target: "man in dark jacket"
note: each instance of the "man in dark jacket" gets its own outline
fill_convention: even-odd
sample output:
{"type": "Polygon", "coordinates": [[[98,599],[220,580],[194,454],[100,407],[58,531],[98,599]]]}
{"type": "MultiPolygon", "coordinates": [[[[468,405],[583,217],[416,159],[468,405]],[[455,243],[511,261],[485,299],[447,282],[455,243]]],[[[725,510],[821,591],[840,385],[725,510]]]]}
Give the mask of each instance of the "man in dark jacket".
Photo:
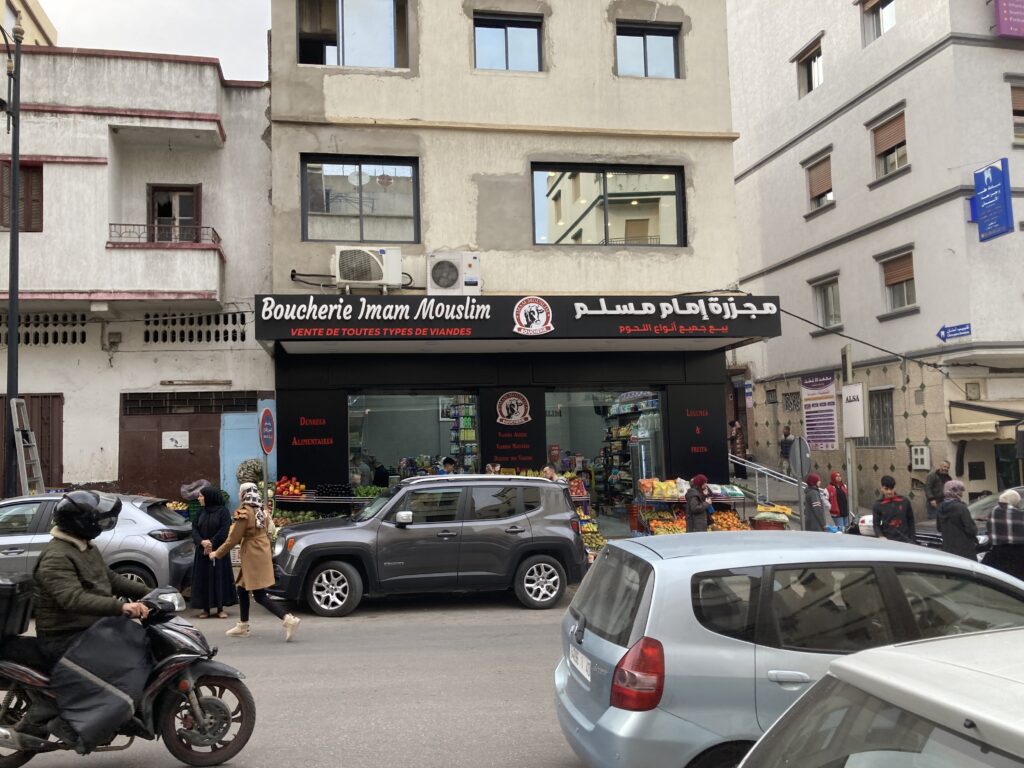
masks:
{"type": "Polygon", "coordinates": [[[915,528],[913,512],[909,501],[895,493],[895,479],[887,475],[881,478],[881,497],[873,506],[873,524],[876,535],[894,541],[908,543],[915,543],[915,528]]]}
{"type": "Polygon", "coordinates": [[[938,509],[944,499],[944,485],[952,479],[949,474],[950,466],[948,461],[942,460],[938,465],[936,469],[926,477],[925,484],[926,510],[928,517],[934,519],[937,515],[938,509]]]}
{"type": "MultiPolygon", "coordinates": [[[[54,664],[82,632],[104,617],[124,614],[132,618],[147,618],[149,610],[142,602],[123,602],[115,594],[136,601],[150,591],[145,585],[131,581],[109,569],[92,540],[115,525],[121,506],[120,499],[87,491],[74,491],[64,495],[55,508],[52,540],[43,547],[34,571],[36,632],[40,651],[49,668],[54,664]]],[[[46,724],[58,714],[48,700],[34,703],[18,727],[20,731],[45,738],[46,724]]]]}
{"type": "Polygon", "coordinates": [[[938,510],[936,521],[937,529],[942,536],[942,550],[974,560],[977,552],[977,526],[962,498],[965,488],[960,480],[950,480],[944,486],[944,499],[938,510]]]}

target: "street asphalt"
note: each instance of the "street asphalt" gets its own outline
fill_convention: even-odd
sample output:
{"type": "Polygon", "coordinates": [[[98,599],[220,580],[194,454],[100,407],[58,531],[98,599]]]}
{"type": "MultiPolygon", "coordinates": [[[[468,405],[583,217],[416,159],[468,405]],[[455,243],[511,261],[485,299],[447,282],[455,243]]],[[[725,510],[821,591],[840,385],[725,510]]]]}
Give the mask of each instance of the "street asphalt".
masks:
{"type": "MultiPolygon", "coordinates": [[[[192,619],[221,650],[217,658],[242,670],[256,700],[257,728],[246,749],[230,765],[251,768],[414,768],[500,768],[505,767],[580,768],[581,764],[565,741],[558,726],[553,703],[553,671],[560,655],[558,629],[570,596],[554,609],[536,612],[521,607],[511,594],[400,597],[367,601],[346,619],[325,619],[303,610],[301,625],[292,643],[284,644],[280,623],[258,606],[253,605],[253,635],[241,640],[222,636],[238,615],[235,607],[230,620],[192,619]]],[[[180,765],[160,743],[137,741],[128,751],[80,757],[68,753],[38,756],[30,764],[35,768],[82,765],[97,768],[168,768],[180,765]]]]}

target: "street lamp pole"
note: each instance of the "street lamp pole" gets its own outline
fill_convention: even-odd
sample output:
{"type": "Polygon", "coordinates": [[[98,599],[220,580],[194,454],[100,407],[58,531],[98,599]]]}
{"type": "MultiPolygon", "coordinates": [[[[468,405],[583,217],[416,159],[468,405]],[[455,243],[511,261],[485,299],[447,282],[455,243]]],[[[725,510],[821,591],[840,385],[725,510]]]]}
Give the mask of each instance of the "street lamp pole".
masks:
{"type": "Polygon", "coordinates": [[[8,497],[17,495],[17,458],[14,429],[10,406],[11,400],[18,396],[19,296],[19,244],[20,222],[19,198],[20,186],[20,104],[21,47],[24,35],[19,11],[11,33],[15,46],[13,62],[10,53],[10,38],[2,27],[8,55],[7,68],[11,97],[7,112],[12,125],[10,191],[10,243],[7,332],[8,347],[7,362],[7,391],[5,421],[6,470],[4,495],[8,497]]]}

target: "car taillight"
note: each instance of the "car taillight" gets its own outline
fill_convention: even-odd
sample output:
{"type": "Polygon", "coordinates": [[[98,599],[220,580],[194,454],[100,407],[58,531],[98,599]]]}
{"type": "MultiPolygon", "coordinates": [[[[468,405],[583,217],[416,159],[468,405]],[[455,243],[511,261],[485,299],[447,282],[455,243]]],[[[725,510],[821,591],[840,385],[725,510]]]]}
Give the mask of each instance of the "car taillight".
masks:
{"type": "Polygon", "coordinates": [[[297,540],[293,537],[288,537],[286,544],[287,552],[291,552],[297,540]]]}
{"type": "Polygon", "coordinates": [[[632,711],[647,711],[657,707],[663,694],[665,673],[664,650],[660,641],[644,636],[628,650],[615,668],[612,682],[610,706],[632,711]]]}
{"type": "Polygon", "coordinates": [[[581,534],[581,526],[579,518],[575,517],[570,520],[570,524],[573,531],[577,534],[581,534]]]}
{"type": "Polygon", "coordinates": [[[171,529],[157,529],[149,532],[149,536],[160,541],[169,542],[183,540],[189,538],[190,533],[186,531],[179,531],[171,529]]]}

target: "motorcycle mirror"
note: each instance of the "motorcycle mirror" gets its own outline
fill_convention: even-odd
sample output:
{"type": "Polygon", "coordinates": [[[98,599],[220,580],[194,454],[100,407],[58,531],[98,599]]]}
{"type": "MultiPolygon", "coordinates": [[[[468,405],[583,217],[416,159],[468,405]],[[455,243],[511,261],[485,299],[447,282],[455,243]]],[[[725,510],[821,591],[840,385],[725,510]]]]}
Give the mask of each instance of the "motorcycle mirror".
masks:
{"type": "Polygon", "coordinates": [[[184,599],[178,591],[170,587],[160,587],[153,590],[142,599],[160,604],[162,610],[175,613],[185,611],[187,606],[184,599]]]}

